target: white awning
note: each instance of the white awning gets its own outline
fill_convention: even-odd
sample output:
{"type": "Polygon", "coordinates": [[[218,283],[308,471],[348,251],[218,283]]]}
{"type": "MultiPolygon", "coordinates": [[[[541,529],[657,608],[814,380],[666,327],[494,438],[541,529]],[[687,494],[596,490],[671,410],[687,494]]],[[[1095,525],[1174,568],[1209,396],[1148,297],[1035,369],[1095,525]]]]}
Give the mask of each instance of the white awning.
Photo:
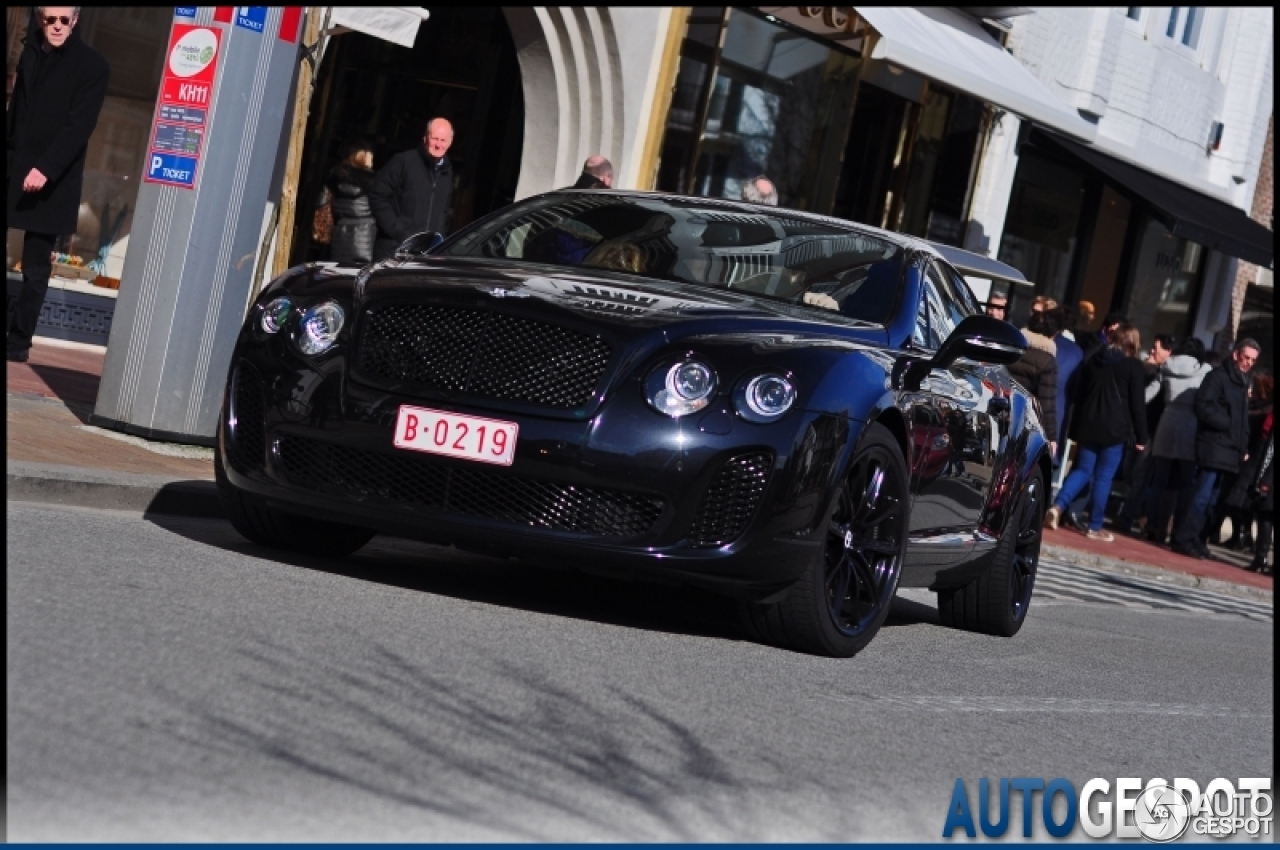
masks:
{"type": "Polygon", "coordinates": [[[1097,128],[1082,118],[985,32],[977,21],[961,13],[939,7],[903,7],[857,6],[856,11],[880,35],[870,57],[896,64],[1037,123],[1084,141],[1093,141],[1097,128]]]}
{"type": "Polygon", "coordinates": [[[405,47],[412,48],[418,31],[419,25],[429,17],[428,11],[420,7],[332,7],[329,23],[331,27],[340,27],[377,37],[405,47]]]}

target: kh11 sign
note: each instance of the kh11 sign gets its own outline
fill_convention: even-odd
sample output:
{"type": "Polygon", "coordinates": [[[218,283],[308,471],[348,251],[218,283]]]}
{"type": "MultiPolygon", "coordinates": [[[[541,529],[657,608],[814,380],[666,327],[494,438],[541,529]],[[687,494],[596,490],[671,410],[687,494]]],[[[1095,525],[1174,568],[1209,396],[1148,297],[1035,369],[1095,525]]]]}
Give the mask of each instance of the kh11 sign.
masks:
{"type": "Polygon", "coordinates": [[[159,99],[152,127],[145,181],[167,184],[189,189],[194,187],[208,124],[208,111],[212,98],[222,34],[217,28],[174,22],[167,52],[159,99]]]}

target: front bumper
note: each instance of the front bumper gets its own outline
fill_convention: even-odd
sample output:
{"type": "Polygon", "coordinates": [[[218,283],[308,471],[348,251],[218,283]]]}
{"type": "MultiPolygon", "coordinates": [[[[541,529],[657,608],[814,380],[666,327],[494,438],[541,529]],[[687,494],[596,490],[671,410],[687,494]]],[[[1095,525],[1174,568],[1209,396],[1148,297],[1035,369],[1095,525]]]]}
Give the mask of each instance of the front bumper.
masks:
{"type": "Polygon", "coordinates": [[[639,381],[625,382],[590,420],[401,395],[351,381],[340,356],[317,364],[243,347],[235,358],[219,430],[219,446],[229,483],[277,508],[460,548],[619,575],[668,578],[715,587],[765,591],[794,581],[822,546],[820,516],[856,434],[846,418],[796,410],[769,426],[743,422],[726,401],[696,415],[674,420],[653,412],[644,401],[639,381]],[[504,468],[393,448],[392,431],[401,403],[517,422],[520,429],[514,464],[504,468]]]}

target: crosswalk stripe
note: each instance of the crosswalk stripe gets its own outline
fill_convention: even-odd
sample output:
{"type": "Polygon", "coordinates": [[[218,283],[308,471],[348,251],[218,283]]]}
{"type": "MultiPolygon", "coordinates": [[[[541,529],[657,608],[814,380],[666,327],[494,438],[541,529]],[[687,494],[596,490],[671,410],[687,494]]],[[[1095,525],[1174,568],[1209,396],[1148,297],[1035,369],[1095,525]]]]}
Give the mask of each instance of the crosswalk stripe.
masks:
{"type": "Polygon", "coordinates": [[[1042,559],[1038,566],[1033,596],[1042,599],[1120,605],[1129,608],[1188,611],[1237,616],[1261,622],[1274,622],[1274,604],[1239,598],[1203,588],[1165,585],[1153,579],[1130,575],[1119,575],[1101,570],[1042,559]]]}
{"type": "Polygon", "coordinates": [[[1050,580],[1045,582],[1042,574],[1037,576],[1037,590],[1086,598],[1090,601],[1107,602],[1129,602],[1145,607],[1159,607],[1176,608],[1184,610],[1194,610],[1194,606],[1174,599],[1163,598],[1159,595],[1132,591],[1099,583],[1096,587],[1083,587],[1076,583],[1050,580]]]}

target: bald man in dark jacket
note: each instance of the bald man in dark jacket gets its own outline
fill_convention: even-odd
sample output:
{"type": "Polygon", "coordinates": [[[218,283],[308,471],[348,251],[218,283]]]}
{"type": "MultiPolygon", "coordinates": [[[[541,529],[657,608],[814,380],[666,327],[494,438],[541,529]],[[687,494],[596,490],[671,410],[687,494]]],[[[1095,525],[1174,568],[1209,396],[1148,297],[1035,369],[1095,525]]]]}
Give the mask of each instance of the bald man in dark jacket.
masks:
{"type": "Polygon", "coordinates": [[[455,174],[452,164],[446,155],[453,141],[454,131],[450,122],[443,118],[433,118],[424,131],[423,146],[394,155],[376,175],[368,189],[369,202],[377,223],[377,236],[374,247],[374,261],[389,258],[404,239],[421,232],[447,233],[452,214],[455,174]]]}

